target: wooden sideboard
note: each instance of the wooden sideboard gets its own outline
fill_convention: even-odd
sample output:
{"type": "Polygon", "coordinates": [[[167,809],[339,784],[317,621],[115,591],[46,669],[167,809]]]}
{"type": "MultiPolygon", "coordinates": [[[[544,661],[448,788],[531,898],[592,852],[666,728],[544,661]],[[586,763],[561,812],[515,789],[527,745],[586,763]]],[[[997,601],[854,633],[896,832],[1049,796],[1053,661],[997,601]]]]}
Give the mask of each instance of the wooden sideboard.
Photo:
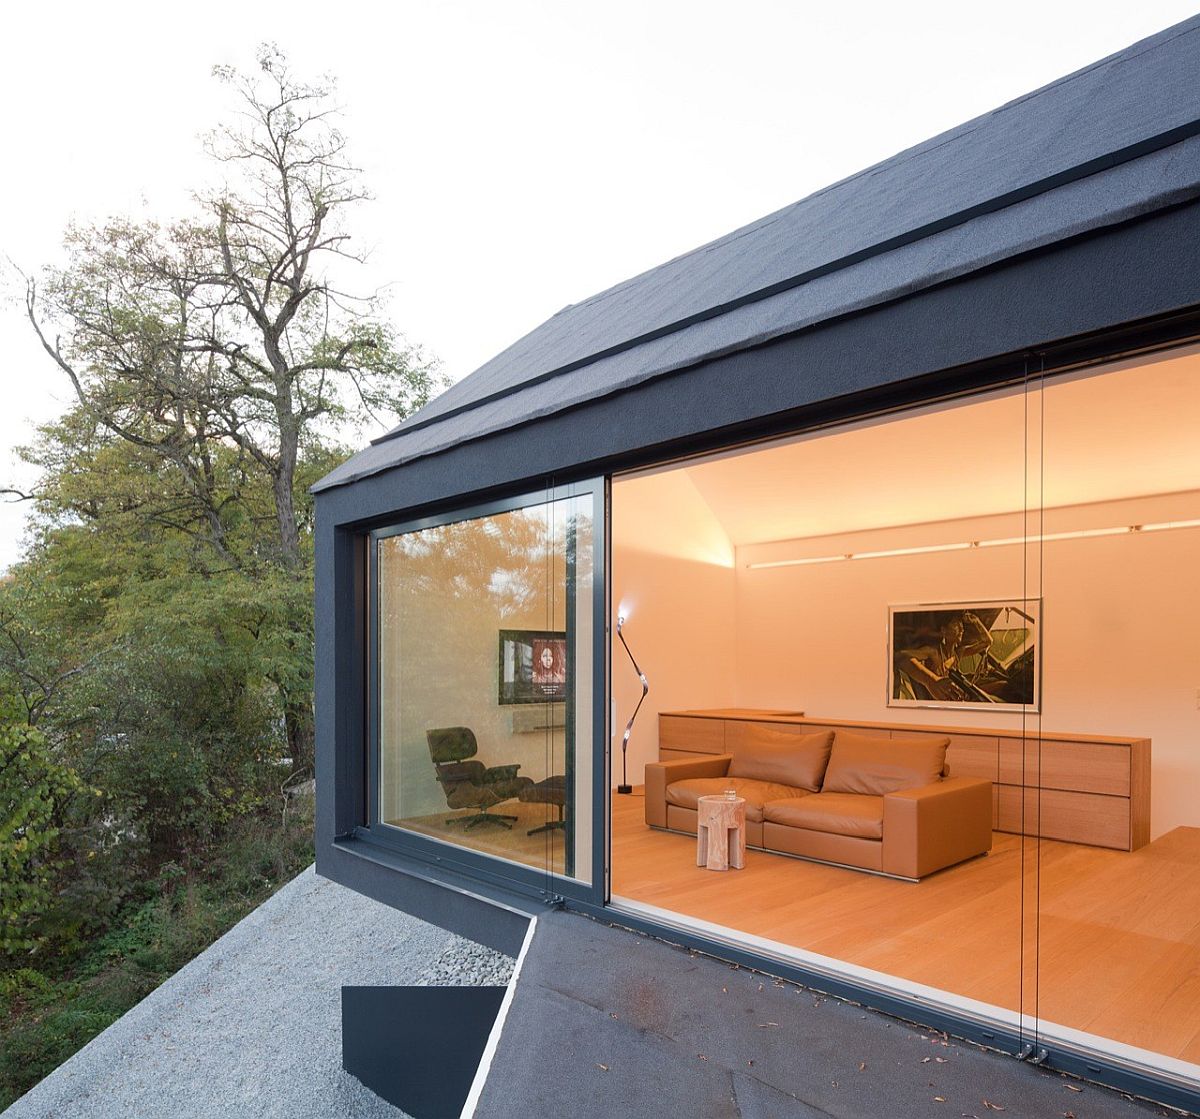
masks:
{"type": "Polygon", "coordinates": [[[659,715],[659,752],[661,760],[719,753],[734,753],[759,743],[781,743],[797,736],[831,729],[898,739],[936,734],[950,737],[947,761],[951,776],[984,777],[993,781],[993,825],[995,830],[1122,850],[1135,850],[1150,840],[1150,739],[1044,732],[1034,736],[1021,731],[835,720],[792,712],[740,709],[664,712],[659,715]]]}

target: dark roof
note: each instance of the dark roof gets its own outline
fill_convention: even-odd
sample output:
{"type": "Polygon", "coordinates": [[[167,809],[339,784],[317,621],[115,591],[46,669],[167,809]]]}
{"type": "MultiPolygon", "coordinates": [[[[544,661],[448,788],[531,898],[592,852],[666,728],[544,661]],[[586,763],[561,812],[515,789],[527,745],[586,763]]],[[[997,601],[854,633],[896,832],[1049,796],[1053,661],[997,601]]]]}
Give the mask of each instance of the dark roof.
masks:
{"type": "Polygon", "coordinates": [[[1199,15],[835,184],[756,222],[560,311],[323,479],[314,489],[332,487],[751,345],[914,292],[1038,247],[1200,195],[1200,19],[1199,15]]]}

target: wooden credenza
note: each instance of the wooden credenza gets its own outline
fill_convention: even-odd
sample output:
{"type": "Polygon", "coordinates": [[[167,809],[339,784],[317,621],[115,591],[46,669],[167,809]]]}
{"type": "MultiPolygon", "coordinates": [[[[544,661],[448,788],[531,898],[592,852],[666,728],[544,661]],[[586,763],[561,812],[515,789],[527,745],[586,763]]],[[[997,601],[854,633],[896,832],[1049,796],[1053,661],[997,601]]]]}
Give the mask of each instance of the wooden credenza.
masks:
{"type": "Polygon", "coordinates": [[[756,743],[782,743],[793,737],[831,729],[895,739],[936,734],[950,737],[947,761],[951,776],[984,777],[994,782],[993,825],[995,830],[1121,850],[1134,850],[1150,842],[1150,739],[1045,732],[1032,736],[1019,731],[834,720],[792,712],[733,709],[662,712],[659,717],[659,752],[661,760],[752,749],[756,743]]]}

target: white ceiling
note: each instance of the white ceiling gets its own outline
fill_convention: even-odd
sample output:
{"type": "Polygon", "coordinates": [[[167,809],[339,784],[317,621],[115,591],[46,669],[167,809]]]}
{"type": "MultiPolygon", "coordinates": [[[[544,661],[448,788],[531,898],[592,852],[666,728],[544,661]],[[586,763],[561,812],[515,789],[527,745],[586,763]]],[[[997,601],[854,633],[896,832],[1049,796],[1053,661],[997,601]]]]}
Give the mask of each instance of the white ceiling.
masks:
{"type": "Polygon", "coordinates": [[[995,397],[755,449],[687,465],[687,475],[735,545],[1014,512],[1025,506],[1025,485],[1029,484],[1029,504],[1047,508],[1200,489],[1200,355],[1193,354],[1078,379],[1057,381],[1041,392],[995,397]]]}

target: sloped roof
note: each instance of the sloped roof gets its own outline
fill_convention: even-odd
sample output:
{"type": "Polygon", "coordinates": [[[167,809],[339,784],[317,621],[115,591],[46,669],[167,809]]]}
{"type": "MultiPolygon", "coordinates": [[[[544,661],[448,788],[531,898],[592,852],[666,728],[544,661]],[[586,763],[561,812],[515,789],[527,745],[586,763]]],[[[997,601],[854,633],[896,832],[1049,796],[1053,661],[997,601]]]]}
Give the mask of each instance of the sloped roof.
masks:
{"type": "Polygon", "coordinates": [[[1199,15],[882,162],[762,219],[561,311],[322,479],[317,490],[342,484],[727,353],[919,290],[1041,246],[1200,196],[1200,20],[1199,15]]]}

